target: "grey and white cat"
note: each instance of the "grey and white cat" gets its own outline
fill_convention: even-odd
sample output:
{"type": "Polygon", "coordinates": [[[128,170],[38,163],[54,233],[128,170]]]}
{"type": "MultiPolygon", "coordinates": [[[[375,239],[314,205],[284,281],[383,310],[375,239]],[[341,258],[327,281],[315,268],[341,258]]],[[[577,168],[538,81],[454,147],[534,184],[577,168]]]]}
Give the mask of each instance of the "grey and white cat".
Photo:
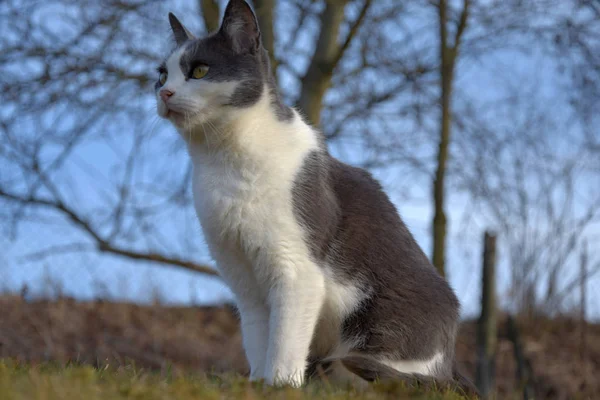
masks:
{"type": "Polygon", "coordinates": [[[158,115],[171,121],[187,143],[194,168],[193,189],[196,210],[211,253],[225,282],[233,290],[240,313],[244,347],[251,369],[251,380],[263,379],[270,384],[302,385],[311,366],[320,363],[347,367],[367,380],[393,372],[451,380],[460,303],[446,281],[436,272],[403,223],[396,210],[376,180],[369,173],[336,160],[328,153],[321,133],[306,123],[298,112],[282,103],[273,79],[266,50],[262,46],[259,28],[253,11],[244,0],[230,0],[219,31],[204,38],[195,38],[171,13],[168,17],[178,46],[160,67],[156,91],[158,115]],[[363,368],[355,362],[361,358],[366,361],[363,368]]]}

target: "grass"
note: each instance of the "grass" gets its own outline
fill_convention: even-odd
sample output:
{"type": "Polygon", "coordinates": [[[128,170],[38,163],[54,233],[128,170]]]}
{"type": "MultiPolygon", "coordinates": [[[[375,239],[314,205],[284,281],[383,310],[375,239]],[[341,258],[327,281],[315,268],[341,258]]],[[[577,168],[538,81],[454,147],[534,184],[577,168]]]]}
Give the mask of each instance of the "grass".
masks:
{"type": "Polygon", "coordinates": [[[210,376],[165,372],[161,373],[145,371],[132,365],[119,366],[115,368],[108,366],[99,369],[83,365],[72,365],[62,366],[47,364],[32,366],[5,360],[0,362],[0,400],[60,400],[64,399],[107,400],[119,399],[160,400],[174,399],[183,400],[242,399],[246,400],[263,399],[299,400],[304,399],[433,399],[456,400],[465,398],[454,392],[409,388],[399,383],[384,384],[380,383],[370,385],[368,389],[342,388],[334,388],[322,382],[312,383],[301,389],[269,387],[260,383],[250,383],[245,379],[238,376],[210,376]]]}

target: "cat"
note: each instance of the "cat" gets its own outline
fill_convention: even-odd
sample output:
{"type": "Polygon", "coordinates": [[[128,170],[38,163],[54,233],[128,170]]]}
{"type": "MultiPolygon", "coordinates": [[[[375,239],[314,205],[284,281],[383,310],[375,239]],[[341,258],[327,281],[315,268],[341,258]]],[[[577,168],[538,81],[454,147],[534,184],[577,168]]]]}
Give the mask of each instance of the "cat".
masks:
{"type": "Polygon", "coordinates": [[[177,47],[159,67],[155,88],[158,114],[172,123],[186,142],[193,166],[192,184],[195,208],[210,252],[224,281],[234,294],[240,317],[244,348],[250,367],[250,379],[277,385],[301,386],[317,365],[338,365],[370,381],[394,371],[400,376],[422,376],[448,382],[453,376],[454,347],[459,315],[459,302],[449,284],[438,274],[412,236],[379,183],[366,171],[344,163],[329,155],[322,133],[305,122],[299,111],[284,105],[275,84],[267,52],[262,45],[260,30],[252,9],[244,0],[229,0],[218,32],[197,39],[171,12],[168,17],[177,47]],[[362,358],[367,361],[363,367],[355,363],[362,358]]]}

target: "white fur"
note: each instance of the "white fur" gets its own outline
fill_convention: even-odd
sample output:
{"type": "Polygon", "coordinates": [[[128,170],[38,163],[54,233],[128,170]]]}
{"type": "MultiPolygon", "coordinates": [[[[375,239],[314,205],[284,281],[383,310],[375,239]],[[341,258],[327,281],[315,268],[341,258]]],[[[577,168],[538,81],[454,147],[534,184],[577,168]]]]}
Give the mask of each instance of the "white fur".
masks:
{"type": "Polygon", "coordinates": [[[324,270],[325,274],[326,290],[326,294],[323,306],[319,317],[319,321],[311,351],[319,358],[329,359],[344,358],[355,343],[344,343],[340,341],[341,326],[345,317],[352,313],[364,299],[368,297],[369,293],[361,288],[350,284],[341,284],[336,281],[331,269],[327,266],[324,270]]]}
{"type": "Polygon", "coordinates": [[[437,367],[443,362],[444,356],[442,353],[436,353],[431,359],[422,361],[418,360],[408,361],[396,361],[384,360],[381,362],[390,367],[395,369],[400,372],[408,374],[419,374],[427,376],[435,376],[437,367]]]}

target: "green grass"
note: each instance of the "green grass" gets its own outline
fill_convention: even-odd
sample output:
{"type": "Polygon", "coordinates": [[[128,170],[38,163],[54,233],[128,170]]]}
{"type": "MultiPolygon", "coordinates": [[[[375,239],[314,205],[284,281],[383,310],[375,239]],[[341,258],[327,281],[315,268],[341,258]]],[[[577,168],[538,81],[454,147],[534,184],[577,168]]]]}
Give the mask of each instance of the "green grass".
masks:
{"type": "Polygon", "coordinates": [[[58,366],[49,364],[30,366],[0,359],[0,400],[55,400],[64,399],[107,400],[118,399],[161,400],[174,399],[183,400],[200,399],[204,400],[221,399],[277,399],[294,400],[319,398],[332,400],[337,399],[438,399],[458,400],[464,398],[456,393],[409,388],[400,384],[373,384],[367,389],[343,388],[334,388],[322,382],[312,383],[301,389],[283,388],[273,388],[257,383],[252,384],[242,377],[237,376],[212,376],[175,374],[171,372],[163,373],[150,372],[137,369],[133,366],[106,367],[97,369],[87,366],[58,366]]]}

